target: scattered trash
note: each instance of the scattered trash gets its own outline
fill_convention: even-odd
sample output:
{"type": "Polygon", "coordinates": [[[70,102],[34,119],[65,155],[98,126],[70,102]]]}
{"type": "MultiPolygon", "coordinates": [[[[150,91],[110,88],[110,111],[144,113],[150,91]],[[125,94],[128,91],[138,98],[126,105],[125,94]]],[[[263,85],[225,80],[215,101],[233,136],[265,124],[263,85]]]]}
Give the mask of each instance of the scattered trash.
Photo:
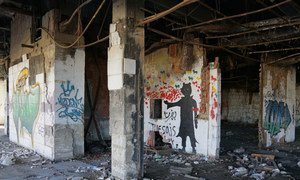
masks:
{"type": "Polygon", "coordinates": [[[0,163],[1,161],[0,165],[1,164],[5,166],[9,166],[15,164],[15,158],[13,154],[4,154],[1,156],[0,163]]]}

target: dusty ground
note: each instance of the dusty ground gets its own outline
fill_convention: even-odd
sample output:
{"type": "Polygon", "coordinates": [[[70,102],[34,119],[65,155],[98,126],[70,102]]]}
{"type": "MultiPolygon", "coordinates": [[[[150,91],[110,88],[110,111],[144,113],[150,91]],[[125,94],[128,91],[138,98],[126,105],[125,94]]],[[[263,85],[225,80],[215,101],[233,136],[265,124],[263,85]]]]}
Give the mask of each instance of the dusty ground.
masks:
{"type": "MultiPolygon", "coordinates": [[[[251,168],[246,167],[248,173],[244,176],[233,176],[235,169],[246,164],[251,165],[250,154],[255,152],[275,155],[275,161],[280,167],[280,173],[276,173],[274,177],[271,176],[273,172],[263,176],[266,179],[300,179],[300,168],[297,164],[300,160],[300,129],[297,129],[296,137],[298,137],[296,142],[277,147],[273,147],[269,149],[258,150],[257,145],[257,129],[255,126],[243,125],[234,125],[223,122],[222,127],[222,135],[220,155],[220,159],[215,161],[211,161],[204,157],[174,152],[166,156],[161,155],[149,152],[145,154],[145,179],[210,179],[214,180],[235,179],[250,179],[251,168]],[[235,154],[234,150],[243,147],[244,152],[235,154]],[[244,162],[243,157],[250,158],[244,162]],[[232,166],[233,170],[227,168],[232,166]]],[[[9,155],[13,155],[14,164],[6,166],[0,164],[0,179],[103,179],[110,178],[110,153],[98,149],[102,153],[87,154],[85,157],[72,160],[57,162],[52,162],[43,158],[34,152],[18,146],[13,143],[9,142],[8,137],[3,135],[3,129],[0,128],[0,158],[5,157],[9,155]]],[[[94,152],[98,152],[96,147],[94,147],[94,152]]]]}

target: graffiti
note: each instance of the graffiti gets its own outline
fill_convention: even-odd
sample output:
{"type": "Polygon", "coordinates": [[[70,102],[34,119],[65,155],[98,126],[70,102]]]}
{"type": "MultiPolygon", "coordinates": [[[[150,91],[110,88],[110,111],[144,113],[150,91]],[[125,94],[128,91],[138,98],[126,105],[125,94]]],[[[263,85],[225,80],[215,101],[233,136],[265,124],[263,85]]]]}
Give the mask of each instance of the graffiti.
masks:
{"type": "Polygon", "coordinates": [[[28,68],[23,68],[20,72],[16,81],[16,82],[12,99],[12,108],[13,120],[15,124],[18,141],[19,141],[19,135],[24,133],[24,128],[31,136],[34,127],[34,123],[38,114],[40,105],[40,88],[39,83],[35,83],[35,84],[31,86],[27,85],[27,80],[29,77],[29,72],[28,68]]]}
{"type": "Polygon", "coordinates": [[[180,123],[179,132],[176,137],[181,137],[182,139],[182,145],[184,152],[185,150],[187,137],[189,137],[191,142],[191,145],[193,149],[193,152],[196,152],[195,148],[196,146],[196,140],[194,130],[194,119],[195,121],[195,128],[198,128],[197,121],[195,118],[197,114],[197,112],[193,111],[193,108],[197,108],[197,104],[195,100],[190,96],[192,91],[191,87],[191,83],[187,84],[183,84],[182,89],[181,87],[181,92],[183,96],[179,101],[171,103],[167,101],[165,101],[165,105],[166,104],[168,109],[174,107],[179,106],[181,109],[180,117],[181,121],[180,123]]]}
{"type": "Polygon", "coordinates": [[[80,98],[78,98],[78,93],[79,89],[75,90],[75,89],[74,85],[71,85],[70,81],[67,81],[66,87],[64,83],[61,84],[61,88],[63,92],[60,94],[57,100],[58,102],[55,104],[59,104],[61,107],[57,110],[59,118],[63,118],[67,117],[70,118],[75,122],[76,122],[82,119],[83,111],[84,113],[84,108],[82,102],[82,97],[80,98]]]}
{"type": "Polygon", "coordinates": [[[38,134],[42,136],[46,135],[45,134],[45,131],[44,126],[40,125],[39,124],[38,130],[38,134]]]}
{"type": "Polygon", "coordinates": [[[176,126],[168,125],[159,125],[149,122],[147,122],[151,125],[152,129],[153,130],[157,130],[161,132],[162,132],[163,135],[174,136],[176,135],[176,126]]]}
{"type": "Polygon", "coordinates": [[[166,120],[164,121],[167,122],[170,120],[172,121],[176,120],[177,112],[172,110],[170,111],[165,111],[164,114],[166,120]]]}
{"type": "Polygon", "coordinates": [[[149,91],[149,89],[145,89],[148,90],[145,95],[150,99],[164,99],[172,102],[180,98],[182,95],[180,91],[180,90],[173,88],[175,87],[169,86],[163,86],[159,88],[159,91],[149,91]]]}
{"type": "Polygon", "coordinates": [[[201,100],[199,110],[200,108],[200,117],[203,119],[208,119],[208,114],[209,96],[209,75],[210,77],[209,67],[204,67],[206,68],[203,68],[201,76],[202,81],[201,82],[201,94],[200,96],[201,100]]]}
{"type": "Polygon", "coordinates": [[[211,83],[212,81],[211,88],[211,97],[212,101],[210,113],[210,116],[212,120],[215,120],[216,116],[216,112],[218,105],[218,99],[217,101],[218,96],[217,87],[216,89],[217,78],[213,76],[211,76],[211,83]]]}
{"type": "Polygon", "coordinates": [[[270,137],[276,136],[279,132],[280,134],[281,129],[285,129],[288,127],[292,120],[292,118],[287,104],[281,101],[272,100],[268,100],[266,106],[266,111],[264,123],[264,129],[272,136],[270,137]]]}

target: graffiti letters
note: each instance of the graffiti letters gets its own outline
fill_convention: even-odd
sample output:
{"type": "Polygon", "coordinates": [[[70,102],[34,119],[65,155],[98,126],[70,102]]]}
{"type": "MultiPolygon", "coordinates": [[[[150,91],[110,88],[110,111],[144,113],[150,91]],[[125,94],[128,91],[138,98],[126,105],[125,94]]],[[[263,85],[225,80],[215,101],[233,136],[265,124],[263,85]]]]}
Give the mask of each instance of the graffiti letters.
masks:
{"type": "Polygon", "coordinates": [[[285,129],[288,127],[292,120],[292,118],[287,104],[281,101],[272,100],[268,100],[266,106],[266,111],[264,125],[264,129],[268,131],[268,134],[269,132],[271,136],[275,136],[282,130],[280,129],[285,129]]]}
{"type": "Polygon", "coordinates": [[[170,111],[166,111],[164,112],[165,122],[168,122],[169,120],[174,121],[176,120],[177,112],[172,110],[170,111]]]}
{"type": "Polygon", "coordinates": [[[168,125],[159,125],[149,122],[147,122],[151,125],[152,129],[151,127],[152,130],[156,130],[160,131],[162,135],[167,135],[171,137],[175,136],[177,132],[176,131],[176,126],[168,125]]]}
{"type": "Polygon", "coordinates": [[[70,81],[67,81],[66,85],[66,87],[64,83],[61,84],[61,88],[63,92],[59,95],[58,99],[56,104],[59,104],[61,107],[57,110],[58,114],[59,117],[62,118],[68,117],[72,119],[75,123],[76,122],[82,119],[82,117],[84,109],[82,102],[82,97],[80,98],[78,98],[78,88],[76,91],[74,85],[71,85],[70,81]]]}

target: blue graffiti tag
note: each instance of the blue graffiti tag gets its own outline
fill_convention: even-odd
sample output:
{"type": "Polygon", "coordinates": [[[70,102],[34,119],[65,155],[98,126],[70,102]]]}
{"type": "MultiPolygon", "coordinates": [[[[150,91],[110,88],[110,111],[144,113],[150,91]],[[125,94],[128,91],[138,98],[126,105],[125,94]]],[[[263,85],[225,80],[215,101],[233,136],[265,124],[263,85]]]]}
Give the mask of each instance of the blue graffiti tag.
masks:
{"type": "Polygon", "coordinates": [[[287,104],[281,101],[279,102],[275,100],[269,100],[267,101],[265,119],[264,123],[264,127],[272,137],[277,135],[281,130],[282,129],[286,129],[292,121],[291,115],[287,104]]]}
{"type": "Polygon", "coordinates": [[[79,90],[77,88],[76,92],[75,89],[74,85],[71,85],[69,80],[68,80],[65,88],[64,82],[61,84],[62,92],[57,100],[59,101],[55,104],[59,104],[61,107],[57,110],[59,118],[63,118],[67,117],[71,118],[74,122],[76,122],[81,119],[84,111],[84,107],[82,103],[82,97],[80,98],[77,97],[78,93],[79,90]],[[75,96],[74,93],[74,91],[75,92],[75,96]]]}

